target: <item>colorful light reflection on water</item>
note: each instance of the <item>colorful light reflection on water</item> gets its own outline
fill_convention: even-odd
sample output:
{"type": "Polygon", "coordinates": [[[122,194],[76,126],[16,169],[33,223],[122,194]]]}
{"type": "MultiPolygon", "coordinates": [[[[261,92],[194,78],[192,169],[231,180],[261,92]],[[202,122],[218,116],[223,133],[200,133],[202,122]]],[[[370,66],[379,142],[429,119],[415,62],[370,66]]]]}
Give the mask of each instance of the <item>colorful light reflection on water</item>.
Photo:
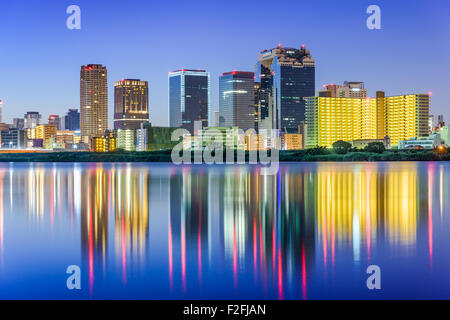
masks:
{"type": "Polygon", "coordinates": [[[450,280],[445,276],[450,264],[450,232],[449,163],[357,163],[347,164],[325,163],[282,164],[277,176],[260,176],[258,168],[247,166],[197,166],[183,167],[161,164],[0,164],[0,298],[115,299],[315,299],[450,298],[450,280]],[[382,269],[382,291],[369,291],[366,287],[366,268],[374,263],[382,269]],[[66,267],[78,264],[82,270],[82,291],[69,291],[66,287],[66,267]]]}

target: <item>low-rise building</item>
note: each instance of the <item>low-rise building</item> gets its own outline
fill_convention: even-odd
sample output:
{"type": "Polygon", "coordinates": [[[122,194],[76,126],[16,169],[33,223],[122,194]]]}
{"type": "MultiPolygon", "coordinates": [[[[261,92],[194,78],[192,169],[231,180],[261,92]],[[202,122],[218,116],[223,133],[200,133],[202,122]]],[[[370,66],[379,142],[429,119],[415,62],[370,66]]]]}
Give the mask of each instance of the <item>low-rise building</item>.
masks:
{"type": "Polygon", "coordinates": [[[282,149],[283,150],[302,150],[303,148],[303,141],[302,134],[298,133],[283,133],[281,137],[282,149]]]}
{"type": "Polygon", "coordinates": [[[270,148],[268,144],[268,140],[265,135],[259,134],[249,134],[245,136],[245,141],[246,151],[253,151],[266,150],[270,148]]]}
{"type": "Polygon", "coordinates": [[[75,137],[76,133],[75,131],[67,130],[59,130],[57,131],[56,132],[56,137],[55,135],[56,142],[66,144],[74,144],[75,137]]]}
{"type": "Polygon", "coordinates": [[[94,137],[92,140],[92,151],[97,152],[111,152],[116,150],[116,138],[112,136],[105,136],[103,137],[94,137]]]}
{"type": "Polygon", "coordinates": [[[11,129],[7,131],[1,131],[1,147],[5,149],[22,149],[26,147],[26,132],[23,130],[15,129],[11,129]]]}
{"type": "Polygon", "coordinates": [[[44,125],[40,125],[36,126],[35,137],[37,139],[43,139],[44,143],[44,147],[46,146],[49,139],[53,137],[54,138],[56,137],[56,133],[57,129],[56,125],[42,124],[44,125]]]}
{"type": "Polygon", "coordinates": [[[442,126],[439,130],[439,132],[442,144],[443,144],[448,147],[450,146],[450,137],[449,126],[442,126]]]}
{"type": "Polygon", "coordinates": [[[53,136],[51,136],[51,137],[45,140],[44,141],[44,149],[49,150],[64,150],[65,148],[65,144],[62,142],[57,142],[55,137],[53,136]]]}
{"type": "Polygon", "coordinates": [[[434,149],[440,146],[441,144],[441,139],[439,134],[432,134],[427,137],[413,138],[406,140],[399,141],[399,149],[412,149],[417,148],[430,149],[434,149]]]}

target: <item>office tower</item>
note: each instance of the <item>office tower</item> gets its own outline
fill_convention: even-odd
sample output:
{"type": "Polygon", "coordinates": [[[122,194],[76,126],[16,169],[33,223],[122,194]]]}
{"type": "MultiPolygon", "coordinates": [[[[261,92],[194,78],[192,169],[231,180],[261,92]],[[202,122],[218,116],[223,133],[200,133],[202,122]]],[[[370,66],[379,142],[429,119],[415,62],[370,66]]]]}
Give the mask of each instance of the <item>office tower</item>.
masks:
{"type": "Polygon", "coordinates": [[[390,138],[391,146],[398,146],[399,141],[428,135],[428,121],[430,106],[430,96],[425,94],[419,94],[385,97],[384,92],[377,92],[377,97],[364,99],[354,98],[312,97],[307,98],[306,127],[308,148],[319,147],[332,147],[333,143],[339,140],[348,141],[372,139],[384,140],[386,136],[390,138]]]}
{"type": "Polygon", "coordinates": [[[364,82],[353,82],[345,81],[343,85],[329,84],[331,85],[325,85],[323,90],[319,90],[319,97],[332,97],[353,98],[367,98],[367,90],[364,86],[364,82]]]}
{"type": "Polygon", "coordinates": [[[22,118],[14,118],[13,121],[13,128],[20,129],[18,130],[24,129],[24,119],[22,118]]]}
{"type": "Polygon", "coordinates": [[[37,128],[35,127],[42,123],[42,116],[38,113],[40,112],[27,112],[24,116],[24,128],[26,129],[37,128]]]}
{"type": "Polygon", "coordinates": [[[0,123],[2,123],[2,116],[3,104],[3,100],[0,99],[0,123]]]}
{"type": "Polygon", "coordinates": [[[169,127],[183,127],[194,135],[194,125],[195,121],[200,121],[203,127],[207,127],[208,123],[210,107],[210,73],[203,70],[189,70],[183,69],[169,73],[169,127]]]}
{"type": "Polygon", "coordinates": [[[114,103],[115,107],[114,116],[114,129],[136,129],[140,128],[141,124],[145,124],[149,122],[149,105],[148,86],[148,82],[134,79],[125,79],[121,81],[115,82],[115,98],[114,103]]]}
{"type": "Polygon", "coordinates": [[[61,130],[61,119],[59,115],[50,115],[48,119],[48,124],[51,125],[55,125],[57,130],[61,130]]]}
{"type": "Polygon", "coordinates": [[[263,51],[259,54],[258,61],[256,67],[256,81],[260,83],[259,95],[258,112],[260,118],[259,125],[260,129],[279,129],[286,132],[290,132],[294,133],[298,132],[298,127],[305,118],[305,97],[310,97],[315,95],[315,61],[312,57],[310,51],[303,46],[299,49],[291,48],[283,48],[280,44],[277,48],[263,51]]]}
{"type": "Polygon", "coordinates": [[[80,75],[80,126],[82,136],[89,138],[89,141],[92,137],[103,136],[108,127],[108,99],[107,76],[107,68],[101,65],[93,64],[81,66],[80,75]]]}
{"type": "Polygon", "coordinates": [[[80,130],[80,114],[78,110],[79,109],[69,109],[67,113],[64,117],[64,129],[67,130],[76,131],[80,130]]]}
{"type": "Polygon", "coordinates": [[[233,71],[221,75],[219,79],[219,108],[220,112],[219,121],[220,126],[228,127],[235,126],[243,130],[254,129],[255,106],[254,79],[254,73],[252,72],[233,71]]]}

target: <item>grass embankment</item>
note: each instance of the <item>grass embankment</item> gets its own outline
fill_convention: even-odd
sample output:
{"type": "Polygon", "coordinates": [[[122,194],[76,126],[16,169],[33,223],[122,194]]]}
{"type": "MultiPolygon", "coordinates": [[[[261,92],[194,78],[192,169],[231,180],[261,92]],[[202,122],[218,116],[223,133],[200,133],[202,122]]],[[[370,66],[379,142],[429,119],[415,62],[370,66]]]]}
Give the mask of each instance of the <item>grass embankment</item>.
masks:
{"type": "MultiPolygon", "coordinates": [[[[450,161],[450,154],[447,149],[444,153],[432,150],[411,150],[405,151],[393,150],[385,151],[381,153],[375,153],[364,151],[353,151],[343,154],[336,153],[329,149],[318,148],[313,149],[294,151],[280,151],[279,161],[283,162],[316,162],[320,161],[329,162],[345,162],[368,161],[450,161]]],[[[44,153],[0,154],[0,162],[171,162],[171,151],[153,151],[149,152],[119,152],[105,153],[83,152],[64,152],[44,153]]]]}

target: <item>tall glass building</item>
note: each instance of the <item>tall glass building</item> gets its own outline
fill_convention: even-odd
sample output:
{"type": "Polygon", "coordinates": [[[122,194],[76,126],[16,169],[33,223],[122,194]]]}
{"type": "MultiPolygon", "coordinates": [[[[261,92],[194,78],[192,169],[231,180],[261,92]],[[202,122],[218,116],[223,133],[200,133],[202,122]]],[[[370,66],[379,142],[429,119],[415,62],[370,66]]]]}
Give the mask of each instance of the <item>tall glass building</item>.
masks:
{"type": "Polygon", "coordinates": [[[314,96],[315,94],[315,61],[312,57],[310,51],[303,46],[299,49],[291,48],[283,48],[280,44],[277,48],[270,50],[265,50],[260,53],[256,67],[256,81],[261,83],[259,95],[258,111],[259,123],[259,128],[272,129],[278,129],[290,133],[297,133],[301,124],[305,119],[305,113],[306,103],[304,98],[314,96]]]}
{"type": "Polygon", "coordinates": [[[80,114],[78,110],[79,109],[69,109],[68,112],[64,118],[64,129],[67,130],[75,131],[80,130],[80,114]]]}
{"type": "Polygon", "coordinates": [[[255,125],[254,121],[255,117],[255,96],[254,73],[252,72],[233,71],[221,75],[219,79],[219,108],[220,112],[219,119],[219,126],[228,127],[234,126],[244,130],[253,129],[255,125]]]}
{"type": "Polygon", "coordinates": [[[169,73],[169,127],[182,127],[188,130],[191,134],[195,134],[194,129],[194,125],[196,121],[201,121],[202,127],[207,127],[210,109],[210,73],[203,70],[191,70],[183,69],[169,73]]]}
{"type": "Polygon", "coordinates": [[[115,98],[114,103],[115,107],[114,120],[114,129],[137,129],[141,128],[141,124],[147,124],[149,121],[149,105],[148,86],[148,82],[134,79],[125,79],[121,81],[115,82],[115,98]]]}

